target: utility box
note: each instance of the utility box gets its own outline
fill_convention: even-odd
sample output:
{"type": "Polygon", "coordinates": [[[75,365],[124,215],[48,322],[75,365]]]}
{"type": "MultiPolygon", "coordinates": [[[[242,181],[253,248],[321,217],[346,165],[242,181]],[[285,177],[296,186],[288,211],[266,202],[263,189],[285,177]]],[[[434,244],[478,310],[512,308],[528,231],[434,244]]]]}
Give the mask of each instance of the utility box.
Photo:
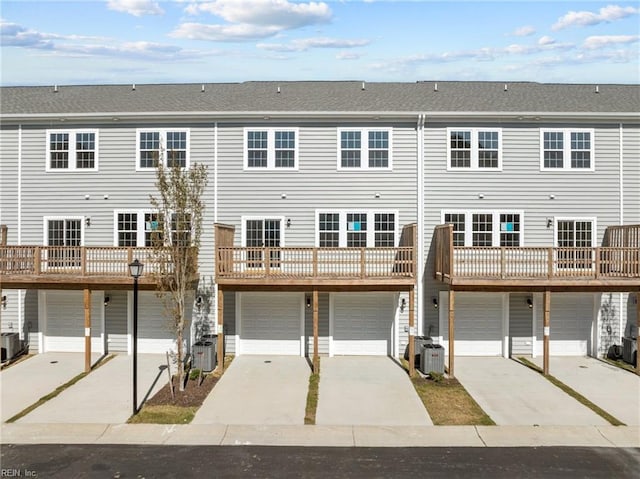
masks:
{"type": "MultiPolygon", "coordinates": [[[[414,366],[418,368],[420,367],[421,355],[421,348],[425,345],[434,343],[433,342],[432,338],[427,336],[414,336],[414,366]]],[[[404,359],[408,361],[409,359],[409,349],[408,344],[405,350],[404,359]]]]}
{"type": "Polygon", "coordinates": [[[442,345],[429,343],[431,344],[426,344],[421,347],[420,360],[420,371],[424,374],[428,374],[431,372],[436,372],[444,375],[444,349],[442,345]]]}
{"type": "Polygon", "coordinates": [[[193,346],[193,367],[201,370],[204,372],[209,372],[214,370],[216,366],[216,345],[215,341],[208,340],[196,342],[193,346]]]}
{"type": "Polygon", "coordinates": [[[622,359],[627,363],[637,366],[637,338],[627,337],[622,337],[622,359]]]}
{"type": "Polygon", "coordinates": [[[15,332],[10,333],[1,333],[1,360],[4,362],[13,359],[17,355],[20,350],[20,344],[19,333],[15,332]]]}

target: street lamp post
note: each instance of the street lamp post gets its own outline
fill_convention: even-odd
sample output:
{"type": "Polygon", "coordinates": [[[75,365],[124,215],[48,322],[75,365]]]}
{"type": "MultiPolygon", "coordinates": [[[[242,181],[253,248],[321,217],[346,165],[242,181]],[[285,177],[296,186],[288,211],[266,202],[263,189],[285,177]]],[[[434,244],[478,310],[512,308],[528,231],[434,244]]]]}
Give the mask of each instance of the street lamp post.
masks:
{"type": "Polygon", "coordinates": [[[138,410],[137,395],[137,337],[138,315],[138,279],[142,274],[144,266],[137,258],[133,262],[128,265],[130,275],[134,278],[133,301],[133,415],[137,414],[138,410]]]}

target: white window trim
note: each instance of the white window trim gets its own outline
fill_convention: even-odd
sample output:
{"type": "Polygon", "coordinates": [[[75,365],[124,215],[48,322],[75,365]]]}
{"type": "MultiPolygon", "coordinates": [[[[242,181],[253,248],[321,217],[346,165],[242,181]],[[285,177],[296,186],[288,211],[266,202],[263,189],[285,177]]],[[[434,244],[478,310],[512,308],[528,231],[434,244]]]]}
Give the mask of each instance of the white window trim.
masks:
{"type": "Polygon", "coordinates": [[[54,173],[61,172],[95,172],[99,170],[99,130],[95,129],[46,129],[46,154],[45,171],[54,173]],[[94,168],[76,168],[76,134],[89,133],[94,134],[95,144],[94,168]],[[51,160],[50,156],[51,152],[50,137],[51,134],[59,134],[64,133],[69,134],[69,147],[68,151],[69,157],[69,166],[66,168],[51,168],[51,160]]]}
{"type": "Polygon", "coordinates": [[[81,216],[73,215],[69,216],[61,215],[54,216],[43,216],[43,246],[49,246],[48,241],[48,222],[54,220],[80,220],[81,230],[80,246],[85,246],[85,226],[86,216],[81,216]]]}
{"type": "Polygon", "coordinates": [[[243,134],[243,169],[246,171],[297,171],[299,168],[299,143],[300,141],[299,128],[297,127],[245,127],[243,134]],[[294,167],[275,167],[275,132],[295,132],[294,167]],[[267,131],[267,167],[250,167],[248,164],[248,133],[254,131],[267,131]]]}
{"type": "Polygon", "coordinates": [[[464,127],[448,127],[446,133],[447,155],[447,171],[502,171],[503,165],[502,160],[503,156],[502,139],[502,128],[486,128],[476,127],[472,128],[464,127]],[[451,131],[466,131],[471,132],[471,150],[470,167],[451,167],[451,131]],[[489,168],[487,167],[479,167],[478,132],[498,132],[498,166],[489,168]]]}
{"type": "Polygon", "coordinates": [[[241,243],[242,247],[247,247],[246,242],[246,225],[247,221],[252,220],[280,220],[280,247],[285,247],[285,238],[286,220],[284,216],[276,215],[248,215],[246,216],[241,216],[241,243]]]}
{"type": "Polygon", "coordinates": [[[499,219],[501,214],[511,214],[520,216],[520,224],[521,228],[519,232],[520,236],[520,245],[517,247],[525,247],[525,242],[524,238],[525,230],[525,218],[523,210],[505,210],[501,209],[485,210],[441,210],[441,216],[440,223],[445,225],[445,214],[465,214],[465,247],[473,247],[473,214],[491,214],[493,219],[492,224],[492,247],[500,247],[500,223],[499,219]]]}
{"type": "Polygon", "coordinates": [[[372,171],[391,171],[393,168],[393,128],[387,127],[374,128],[374,127],[363,128],[357,127],[350,128],[346,127],[337,128],[337,171],[359,171],[363,170],[372,171]],[[342,167],[341,154],[342,149],[341,144],[341,136],[342,132],[349,132],[352,131],[357,131],[361,133],[361,165],[358,167],[342,167]],[[375,132],[380,131],[388,132],[388,167],[369,167],[369,155],[368,136],[371,131],[375,132]]]}
{"type": "Polygon", "coordinates": [[[550,172],[555,171],[567,171],[578,172],[580,171],[591,172],[595,171],[595,130],[591,128],[541,128],[539,136],[540,145],[540,171],[550,172]],[[549,132],[559,132],[563,133],[563,168],[544,167],[544,134],[549,132]],[[571,133],[586,133],[590,133],[590,168],[575,168],[571,167],[571,133]]]}
{"type": "Polygon", "coordinates": [[[137,227],[136,232],[137,243],[136,247],[145,247],[145,228],[144,215],[148,213],[157,213],[152,209],[116,209],[113,214],[113,245],[118,247],[118,214],[124,213],[127,214],[137,214],[137,227]]]}
{"type": "Polygon", "coordinates": [[[185,165],[184,169],[188,169],[190,166],[190,129],[186,128],[136,128],[136,171],[141,172],[151,172],[155,171],[155,167],[141,167],[140,164],[141,157],[140,152],[140,133],[151,132],[157,132],[160,134],[161,150],[163,153],[162,161],[164,166],[167,166],[168,154],[166,139],[166,133],[171,132],[182,132],[186,133],[186,152],[185,165]]]}
{"type": "Polygon", "coordinates": [[[591,248],[595,248],[597,245],[597,238],[598,234],[597,225],[597,217],[582,217],[563,216],[559,217],[554,217],[554,247],[558,248],[558,222],[562,221],[585,222],[592,222],[592,229],[591,248]]]}
{"type": "Polygon", "coordinates": [[[382,209],[357,209],[316,209],[315,214],[315,246],[319,247],[320,240],[319,219],[320,214],[339,214],[339,247],[347,247],[347,214],[367,214],[367,223],[372,227],[367,229],[367,247],[375,248],[375,214],[394,214],[395,223],[394,226],[394,247],[398,246],[401,233],[399,230],[399,214],[398,210],[382,209]]]}

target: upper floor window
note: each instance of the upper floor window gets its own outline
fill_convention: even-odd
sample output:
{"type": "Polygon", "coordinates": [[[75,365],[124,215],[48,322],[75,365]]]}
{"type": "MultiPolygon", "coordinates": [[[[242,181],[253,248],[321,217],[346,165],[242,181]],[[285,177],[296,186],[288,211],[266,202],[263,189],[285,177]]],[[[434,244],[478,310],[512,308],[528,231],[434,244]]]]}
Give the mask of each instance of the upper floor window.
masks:
{"type": "Polygon", "coordinates": [[[255,128],[257,129],[245,129],[244,135],[244,164],[245,169],[288,169],[293,170],[297,169],[297,162],[298,154],[297,141],[298,133],[297,129],[255,128]]]}
{"type": "Polygon", "coordinates": [[[556,245],[558,249],[556,253],[558,268],[573,269],[591,269],[593,258],[593,249],[595,242],[595,219],[589,218],[556,218],[556,245]]]}
{"type": "Polygon", "coordinates": [[[75,171],[82,170],[86,171],[90,170],[94,171],[98,169],[98,149],[97,144],[98,136],[98,132],[94,130],[47,130],[47,156],[46,171],[75,171]]]}
{"type": "Polygon", "coordinates": [[[501,129],[475,129],[457,128],[459,129],[448,128],[448,170],[465,169],[469,169],[474,170],[485,169],[502,170],[502,156],[501,133],[501,129]]]}
{"type": "MultiPolygon", "coordinates": [[[[163,242],[164,238],[161,221],[157,212],[140,210],[122,210],[114,212],[115,234],[114,242],[116,246],[125,247],[151,247],[158,242],[163,242]]],[[[171,235],[171,242],[180,246],[188,246],[191,241],[191,222],[190,215],[185,215],[181,217],[176,214],[172,214],[170,219],[171,235]]]]}
{"type": "Polygon", "coordinates": [[[541,170],[559,170],[577,169],[594,171],[593,130],[585,129],[542,129],[540,134],[541,154],[541,170]]]}
{"type": "Polygon", "coordinates": [[[442,219],[444,224],[453,224],[453,245],[457,247],[467,246],[478,247],[515,247],[522,246],[523,212],[499,211],[457,211],[455,212],[444,212],[442,219]]]}
{"type": "Polygon", "coordinates": [[[189,130],[181,129],[139,129],[137,132],[137,159],[136,168],[138,171],[152,169],[157,165],[158,161],[162,161],[165,166],[170,167],[177,165],[183,168],[188,168],[189,164],[189,130]]]}
{"type": "Polygon", "coordinates": [[[84,219],[80,217],[44,217],[45,236],[44,241],[46,246],[53,247],[64,247],[62,248],[48,248],[46,256],[46,267],[51,268],[55,267],[62,268],[79,267],[81,262],[81,252],[79,247],[83,245],[83,227],[84,219]]]}
{"type": "Polygon", "coordinates": [[[317,211],[317,243],[319,247],[351,247],[355,248],[374,247],[394,247],[397,243],[398,225],[397,221],[398,215],[396,211],[379,211],[359,210],[353,211],[346,210],[342,211],[317,211]]]}
{"type": "Polygon", "coordinates": [[[338,129],[338,169],[375,169],[388,170],[392,168],[391,141],[391,129],[338,129]]]}

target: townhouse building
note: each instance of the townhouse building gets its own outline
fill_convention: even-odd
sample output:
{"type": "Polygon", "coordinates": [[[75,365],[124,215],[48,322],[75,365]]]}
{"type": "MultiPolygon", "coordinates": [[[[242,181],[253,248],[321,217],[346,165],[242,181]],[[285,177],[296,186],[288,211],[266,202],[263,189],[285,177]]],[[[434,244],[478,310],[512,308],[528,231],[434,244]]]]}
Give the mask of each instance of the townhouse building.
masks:
{"type": "MultiPolygon", "coordinates": [[[[156,218],[148,197],[156,191],[154,161],[207,164],[209,176],[197,291],[193,295],[191,342],[204,332],[218,333],[225,353],[319,355],[370,354],[401,357],[415,335],[432,337],[454,355],[602,355],[637,323],[640,282],[640,90],[639,85],[589,85],[477,82],[368,83],[362,82],[249,82],[233,84],[111,85],[1,88],[0,223],[7,227],[0,263],[2,331],[17,331],[32,351],[85,351],[88,334],[93,352],[131,352],[132,292],[126,266],[135,256],[145,263],[156,218]]],[[[139,352],[165,352],[174,341],[151,281],[142,277],[139,310],[139,352]]]]}

